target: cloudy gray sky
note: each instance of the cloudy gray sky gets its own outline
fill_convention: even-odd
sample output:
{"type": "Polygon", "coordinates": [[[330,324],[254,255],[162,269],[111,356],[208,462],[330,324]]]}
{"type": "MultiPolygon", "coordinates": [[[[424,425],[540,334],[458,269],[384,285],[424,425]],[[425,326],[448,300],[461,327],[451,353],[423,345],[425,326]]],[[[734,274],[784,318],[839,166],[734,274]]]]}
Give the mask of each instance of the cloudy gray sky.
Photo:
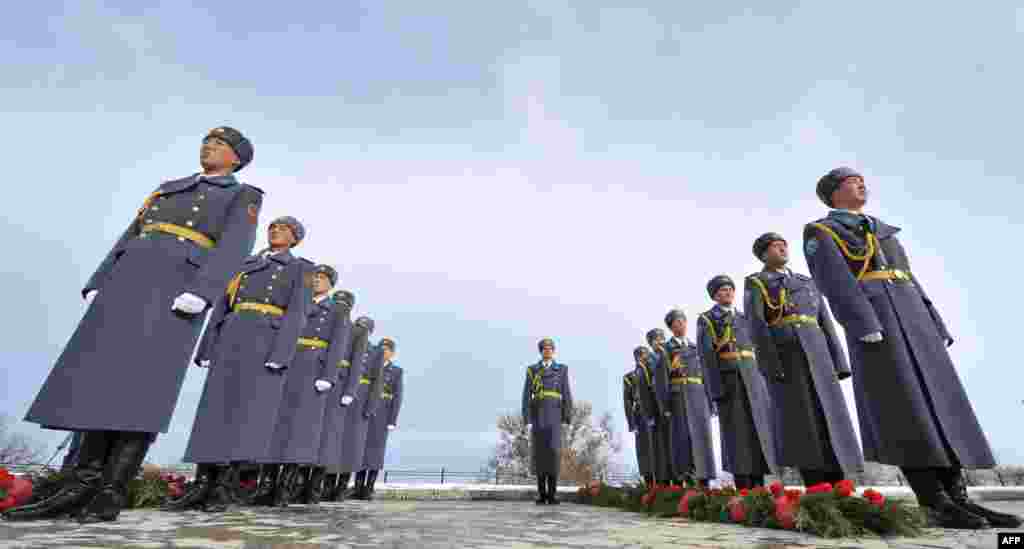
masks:
{"type": "MultiPolygon", "coordinates": [[[[799,240],[801,226],[825,213],[812,192],[816,178],[839,163],[861,168],[874,195],[870,212],[900,227],[915,269],[959,340],[952,351],[980,419],[1002,461],[1024,462],[1017,421],[1021,413],[1014,276],[1022,270],[1019,167],[1024,11],[1005,1],[942,8],[933,4],[775,2],[753,9],[728,2],[689,8],[675,1],[621,9],[608,2],[361,2],[256,4],[228,2],[190,9],[175,2],[18,2],[0,23],[0,113],[6,177],[2,225],[11,252],[0,268],[0,287],[8,291],[1,352],[2,411],[21,419],[85,308],[77,292],[141,202],[160,181],[195,172],[200,138],[212,126],[226,124],[241,128],[255,143],[255,160],[241,178],[267,191],[261,222],[286,213],[302,218],[310,233],[300,253],[338,267],[344,285],[357,293],[357,312],[376,318],[380,335],[395,336],[409,394],[387,458],[393,465],[473,470],[488,457],[497,413],[517,410],[524,365],[536,359],[536,339],[555,336],[561,360],[570,365],[576,396],[614,413],[622,426],[620,375],[631,363],[631,351],[675,304],[694,314],[709,307],[703,284],[720,271],[739,277],[760,267],[749,251],[752,238],[769,229],[799,240]]],[[[206,372],[190,370],[169,432],[150,452],[156,462],[178,461],[186,443],[206,372]]],[[[17,427],[54,447],[62,436],[22,423],[17,427]]],[[[146,368],[146,357],[124,357],[146,368]]],[[[807,272],[799,252],[793,267],[807,272]]]]}

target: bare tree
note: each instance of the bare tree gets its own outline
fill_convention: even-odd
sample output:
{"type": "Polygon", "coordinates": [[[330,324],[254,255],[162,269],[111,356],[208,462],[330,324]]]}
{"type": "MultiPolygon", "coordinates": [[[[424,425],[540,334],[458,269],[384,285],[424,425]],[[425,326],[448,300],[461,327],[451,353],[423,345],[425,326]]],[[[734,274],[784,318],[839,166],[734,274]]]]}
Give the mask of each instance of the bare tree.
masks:
{"type": "Polygon", "coordinates": [[[9,467],[41,463],[44,458],[45,448],[37,442],[21,434],[11,432],[10,426],[12,422],[8,415],[0,415],[0,466],[9,467]]]}
{"type": "MultiPolygon", "coordinates": [[[[592,404],[577,400],[572,411],[570,424],[562,428],[562,450],[560,458],[560,477],[566,481],[583,482],[598,478],[604,478],[608,472],[609,458],[622,451],[622,443],[615,429],[611,414],[606,412],[594,422],[592,404]]],[[[534,474],[531,459],[532,448],[529,434],[522,417],[517,414],[503,414],[497,420],[499,439],[494,455],[485,467],[488,473],[498,472],[499,476],[512,476],[525,478],[534,474]]]]}

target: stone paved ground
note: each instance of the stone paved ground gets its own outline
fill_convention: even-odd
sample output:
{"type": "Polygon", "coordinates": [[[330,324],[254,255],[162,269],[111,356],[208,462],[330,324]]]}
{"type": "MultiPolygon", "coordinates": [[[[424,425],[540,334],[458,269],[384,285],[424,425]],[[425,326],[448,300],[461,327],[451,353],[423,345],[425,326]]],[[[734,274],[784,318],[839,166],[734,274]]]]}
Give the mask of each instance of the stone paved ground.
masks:
{"type": "MultiPolygon", "coordinates": [[[[725,525],[689,522],[679,519],[651,519],[639,514],[579,505],[539,506],[527,502],[441,501],[354,501],[273,509],[244,508],[217,515],[198,512],[164,513],[157,511],[128,511],[116,523],[82,526],[66,521],[45,521],[30,523],[0,523],[0,549],[48,547],[183,548],[373,548],[449,548],[514,549],[538,547],[595,548],[722,548],[785,549],[814,547],[849,548],[995,548],[996,531],[970,532],[931,530],[924,538],[827,540],[798,534],[725,525]]],[[[1024,514],[1024,500],[987,503],[999,510],[1024,514]]]]}

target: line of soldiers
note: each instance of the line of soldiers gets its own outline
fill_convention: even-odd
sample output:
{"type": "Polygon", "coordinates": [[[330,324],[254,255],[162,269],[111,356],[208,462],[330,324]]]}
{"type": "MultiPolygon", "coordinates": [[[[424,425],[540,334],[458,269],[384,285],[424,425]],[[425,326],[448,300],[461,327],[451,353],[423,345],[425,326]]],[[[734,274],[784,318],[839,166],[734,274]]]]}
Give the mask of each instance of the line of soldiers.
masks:
{"type": "Polygon", "coordinates": [[[353,472],[357,472],[356,496],[368,499],[383,461],[389,431],[395,429],[402,399],[402,369],[392,363],[396,342],[385,337],[375,346],[368,341],[375,325],[369,317],[350,318],[356,297],[347,289],[331,293],[338,280],[334,269],[291,254],[307,233],[297,218],[286,216],[270,222],[267,248],[252,256],[264,192],[236,180],[234,174],[252,162],[253,144],[235,128],[217,127],[204,137],[200,151],[201,173],[161,184],[146,200],[81,292],[89,307],[24,419],[46,428],[78,432],[77,456],[65,481],[24,505],[4,512],[7,521],[73,516],[81,523],[114,521],[127,503],[128,484],[135,477],[157,433],[166,432],[194,349],[194,364],[209,369],[184,460],[198,464],[196,481],[186,494],[165,508],[219,511],[240,499],[236,491],[242,476],[257,466],[263,478],[252,504],[284,505],[297,477],[303,476],[301,502],[314,503],[326,489],[332,498],[342,497],[353,472]]]}
{"type": "Polygon", "coordinates": [[[834,169],[818,180],[815,193],[831,210],[827,216],[807,225],[802,239],[811,277],[789,270],[788,242],[778,233],[766,233],[755,240],[752,251],[765,267],[744,280],[744,312],[734,306],[736,286],[728,275],[714,276],[706,286],[714,305],[698,317],[696,344],[686,340],[687,316],[681,309],[672,309],[663,320],[673,336],[666,342],[664,330],[654,329],[646,334],[648,346],[634,349],[634,365],[623,377],[624,408],[629,428],[635,435],[637,459],[646,483],[676,484],[691,482],[704,486],[715,476],[710,417],[719,417],[722,468],[733,475],[738,489],[764,485],[764,476],[785,466],[799,469],[805,485],[839,481],[863,470],[864,459],[900,467],[919,503],[940,526],[955,528],[1018,527],[1022,518],[988,509],[969,499],[962,469],[993,468],[995,460],[948,352],[953,341],[939,313],[910,268],[907,253],[895,235],[902,230],[862,213],[868,195],[863,176],[848,167],[834,169]],[[852,377],[861,437],[858,442],[839,382],[852,377]],[[848,360],[825,302],[825,298],[845,331],[848,360]]]}

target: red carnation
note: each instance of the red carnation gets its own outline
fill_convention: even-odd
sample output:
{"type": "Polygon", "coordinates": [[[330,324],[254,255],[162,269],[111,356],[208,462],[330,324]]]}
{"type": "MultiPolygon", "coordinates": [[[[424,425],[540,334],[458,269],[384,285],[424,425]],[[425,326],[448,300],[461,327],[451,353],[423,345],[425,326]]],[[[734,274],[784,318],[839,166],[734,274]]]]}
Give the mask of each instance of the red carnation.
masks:
{"type": "Polygon", "coordinates": [[[769,489],[774,497],[782,496],[785,490],[784,486],[781,482],[777,481],[772,483],[769,487],[769,489]]]}
{"type": "Polygon", "coordinates": [[[785,529],[790,530],[795,527],[796,520],[796,506],[795,502],[787,497],[779,497],[775,499],[775,517],[781,527],[785,529]]]}
{"type": "Polygon", "coordinates": [[[745,497],[749,495],[750,493],[750,491],[748,489],[744,488],[739,491],[739,495],[742,497],[745,497]]]}
{"type": "Polygon", "coordinates": [[[883,506],[885,498],[881,493],[873,489],[869,488],[864,491],[863,496],[866,499],[871,503],[879,508],[883,506]]]}
{"type": "Polygon", "coordinates": [[[835,493],[840,497],[849,497],[854,493],[855,489],[854,484],[852,480],[842,480],[835,484],[835,493]]]}
{"type": "Polygon", "coordinates": [[[0,489],[5,489],[9,488],[11,484],[15,477],[8,470],[4,468],[0,468],[0,489]]]}
{"type": "Polygon", "coordinates": [[[811,486],[806,489],[807,493],[810,494],[824,493],[832,491],[833,488],[831,484],[826,482],[822,482],[811,486]]]}
{"type": "Polygon", "coordinates": [[[674,486],[669,487],[668,491],[674,493],[682,492],[683,488],[683,487],[678,485],[674,485],[674,486]]]}
{"type": "Polygon", "coordinates": [[[793,502],[798,502],[802,494],[802,491],[798,489],[788,489],[784,491],[786,499],[793,502]]]}
{"type": "Polygon", "coordinates": [[[733,497],[729,502],[728,506],[730,518],[734,523],[743,523],[746,519],[746,509],[742,499],[738,497],[733,497]]]}
{"type": "Polygon", "coordinates": [[[681,515],[685,516],[689,516],[689,499],[694,496],[698,495],[697,491],[691,489],[686,492],[680,500],[677,510],[681,515]]]}

